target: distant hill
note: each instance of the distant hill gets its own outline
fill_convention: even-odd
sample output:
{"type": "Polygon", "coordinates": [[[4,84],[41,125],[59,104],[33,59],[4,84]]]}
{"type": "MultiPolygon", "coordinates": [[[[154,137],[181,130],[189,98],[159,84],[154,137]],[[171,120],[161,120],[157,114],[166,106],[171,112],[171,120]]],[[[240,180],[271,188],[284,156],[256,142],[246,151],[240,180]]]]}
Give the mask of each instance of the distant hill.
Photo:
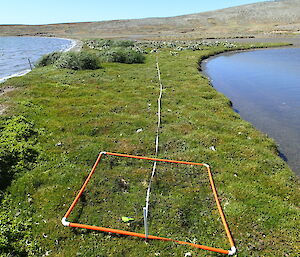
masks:
{"type": "Polygon", "coordinates": [[[216,37],[246,37],[260,35],[300,34],[300,0],[277,0],[245,5],[208,12],[165,18],[152,18],[95,22],[71,23],[43,25],[0,25],[0,35],[4,36],[49,36],[79,38],[120,38],[143,39],[192,39],[216,37]]]}

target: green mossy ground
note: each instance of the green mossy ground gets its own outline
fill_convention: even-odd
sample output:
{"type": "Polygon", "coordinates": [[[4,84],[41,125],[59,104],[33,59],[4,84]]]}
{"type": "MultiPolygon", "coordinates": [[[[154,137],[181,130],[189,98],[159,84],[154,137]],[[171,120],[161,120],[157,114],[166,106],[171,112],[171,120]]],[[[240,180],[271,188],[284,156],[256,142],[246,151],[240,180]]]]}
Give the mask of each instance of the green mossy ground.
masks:
{"type": "MultiPolygon", "coordinates": [[[[39,161],[34,168],[15,178],[6,192],[14,200],[9,203],[11,215],[26,216],[30,212],[32,236],[28,243],[37,245],[36,256],[47,254],[51,256],[184,256],[188,251],[194,256],[223,256],[218,254],[168,242],[152,241],[146,244],[142,239],[63,227],[61,220],[82,184],[100,151],[107,151],[154,157],[154,150],[157,116],[157,99],[159,92],[156,64],[158,56],[164,88],[162,103],[162,125],[160,135],[160,158],[207,163],[211,165],[221,202],[240,256],[296,256],[299,252],[299,182],[283,160],[278,157],[275,142],[255,129],[251,124],[242,120],[231,108],[230,101],[212,88],[207,78],[198,72],[198,62],[202,57],[229,50],[221,46],[198,51],[185,50],[174,56],[170,54],[169,49],[163,49],[158,53],[148,54],[144,64],[103,63],[101,69],[84,71],[60,70],[53,67],[36,68],[24,77],[11,79],[4,84],[18,88],[10,94],[10,98],[0,100],[10,104],[10,114],[22,115],[34,123],[36,128],[42,131],[38,137],[39,161]],[[210,150],[211,145],[215,147],[216,151],[210,150]]],[[[150,233],[226,249],[230,248],[212,197],[205,169],[159,163],[151,197],[150,233]]],[[[68,220],[100,226],[125,229],[143,233],[142,211],[152,163],[105,156],[83,197],[68,220]],[[134,221],[128,224],[121,221],[122,216],[134,217],[134,221]]]]}

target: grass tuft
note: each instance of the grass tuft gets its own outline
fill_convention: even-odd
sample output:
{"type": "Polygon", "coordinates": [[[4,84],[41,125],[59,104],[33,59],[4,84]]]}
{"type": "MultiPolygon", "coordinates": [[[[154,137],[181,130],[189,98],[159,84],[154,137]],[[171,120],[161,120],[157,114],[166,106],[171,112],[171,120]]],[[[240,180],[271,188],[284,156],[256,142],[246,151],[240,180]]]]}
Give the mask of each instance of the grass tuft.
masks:
{"type": "Polygon", "coordinates": [[[114,62],[130,64],[137,63],[144,63],[145,59],[145,56],[142,54],[130,49],[122,48],[118,47],[120,48],[114,48],[104,51],[100,52],[99,55],[101,59],[102,60],[106,62],[114,62]]]}
{"type": "Polygon", "coordinates": [[[67,52],[62,54],[59,59],[55,62],[55,66],[58,68],[65,68],[75,70],[94,70],[100,68],[100,65],[97,57],[93,54],[88,52],[82,51],[80,52],[67,52]]]}
{"type": "Polygon", "coordinates": [[[42,67],[55,64],[57,60],[61,57],[63,53],[61,52],[52,52],[54,53],[50,53],[43,56],[37,61],[36,66],[38,67],[42,67]]]}

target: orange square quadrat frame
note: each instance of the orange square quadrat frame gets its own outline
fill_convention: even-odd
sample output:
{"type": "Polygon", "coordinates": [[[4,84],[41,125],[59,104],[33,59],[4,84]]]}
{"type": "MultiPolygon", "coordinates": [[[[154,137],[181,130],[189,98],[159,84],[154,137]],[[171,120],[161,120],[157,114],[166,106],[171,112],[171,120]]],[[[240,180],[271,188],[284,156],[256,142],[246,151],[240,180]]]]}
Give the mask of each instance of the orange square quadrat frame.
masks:
{"type": "Polygon", "coordinates": [[[223,211],[219,200],[210,168],[208,164],[202,163],[197,163],[191,162],[162,159],[146,157],[130,155],[115,153],[105,152],[101,152],[98,157],[92,169],[80,190],[73,202],[66,213],[62,219],[62,223],[64,226],[73,227],[83,228],[87,229],[113,233],[131,236],[138,237],[151,240],[158,240],[175,242],[175,243],[187,245],[197,248],[229,255],[234,255],[236,252],[236,248],[230,231],[223,211]],[[174,163],[188,165],[202,166],[206,167],[208,174],[210,183],[218,210],[228,239],[231,247],[230,251],[218,248],[211,247],[203,245],[197,244],[161,237],[132,232],[123,230],[101,227],[82,224],[69,222],[68,223],[67,219],[70,214],[80,198],[100,161],[103,155],[107,155],[114,156],[130,158],[146,160],[150,161],[159,162],[174,163]]]}

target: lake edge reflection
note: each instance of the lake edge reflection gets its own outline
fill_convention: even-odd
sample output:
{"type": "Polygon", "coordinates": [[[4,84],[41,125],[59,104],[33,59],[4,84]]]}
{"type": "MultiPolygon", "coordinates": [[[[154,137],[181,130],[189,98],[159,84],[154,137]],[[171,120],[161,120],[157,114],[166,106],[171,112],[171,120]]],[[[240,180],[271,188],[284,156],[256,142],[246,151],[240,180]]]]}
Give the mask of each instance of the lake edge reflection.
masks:
{"type": "Polygon", "coordinates": [[[203,74],[209,78],[213,87],[218,91],[224,94],[231,100],[233,104],[232,108],[240,114],[241,118],[251,123],[260,131],[275,139],[278,144],[279,154],[289,165],[296,175],[300,176],[300,158],[299,154],[300,150],[300,54],[300,48],[279,48],[275,49],[262,49],[221,54],[208,59],[201,64],[203,74]]]}

